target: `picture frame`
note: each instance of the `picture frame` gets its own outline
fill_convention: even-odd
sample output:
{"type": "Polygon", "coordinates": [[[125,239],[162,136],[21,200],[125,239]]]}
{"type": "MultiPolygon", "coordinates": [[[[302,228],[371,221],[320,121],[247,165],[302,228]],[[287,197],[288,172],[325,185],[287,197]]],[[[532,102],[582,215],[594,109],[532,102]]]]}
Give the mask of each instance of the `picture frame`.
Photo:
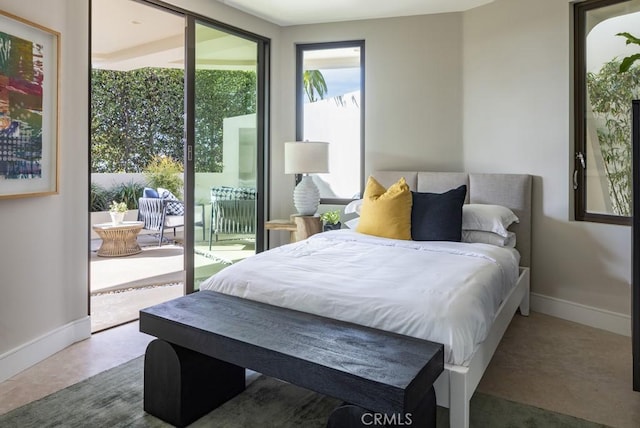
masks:
{"type": "Polygon", "coordinates": [[[6,12],[0,9],[0,199],[51,195],[59,192],[58,162],[59,92],[60,33],[6,12]]]}

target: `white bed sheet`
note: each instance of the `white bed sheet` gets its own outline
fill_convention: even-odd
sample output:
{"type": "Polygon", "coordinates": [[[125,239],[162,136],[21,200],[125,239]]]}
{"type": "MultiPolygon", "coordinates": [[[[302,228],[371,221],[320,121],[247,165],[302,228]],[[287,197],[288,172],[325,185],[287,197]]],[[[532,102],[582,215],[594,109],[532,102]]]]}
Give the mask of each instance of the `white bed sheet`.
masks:
{"type": "Polygon", "coordinates": [[[475,243],[405,241],[374,237],[344,229],[314,235],[307,240],[283,246],[258,254],[226,268],[201,284],[200,289],[209,289],[232,295],[429,340],[445,344],[445,363],[465,365],[478,344],[486,338],[501,302],[518,278],[519,253],[514,249],[475,243]]]}

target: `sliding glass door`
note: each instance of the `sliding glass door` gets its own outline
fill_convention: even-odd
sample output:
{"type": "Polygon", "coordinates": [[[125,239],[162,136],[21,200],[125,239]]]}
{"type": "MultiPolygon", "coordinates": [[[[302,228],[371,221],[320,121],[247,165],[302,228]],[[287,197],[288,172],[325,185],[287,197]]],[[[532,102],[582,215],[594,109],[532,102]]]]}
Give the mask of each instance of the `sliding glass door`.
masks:
{"type": "Polygon", "coordinates": [[[187,35],[186,124],[185,172],[186,176],[185,194],[187,206],[193,208],[187,217],[188,230],[185,244],[187,293],[198,289],[201,282],[218,271],[249,256],[262,249],[263,220],[264,132],[264,97],[260,95],[264,90],[264,66],[259,60],[264,57],[264,43],[237,34],[212,24],[195,19],[189,19],[187,35]]]}

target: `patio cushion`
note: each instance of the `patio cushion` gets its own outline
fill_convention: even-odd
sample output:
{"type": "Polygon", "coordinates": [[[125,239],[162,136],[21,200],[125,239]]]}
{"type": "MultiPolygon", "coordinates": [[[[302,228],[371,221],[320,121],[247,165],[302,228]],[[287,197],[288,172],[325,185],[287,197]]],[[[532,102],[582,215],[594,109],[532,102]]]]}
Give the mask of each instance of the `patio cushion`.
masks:
{"type": "Polygon", "coordinates": [[[220,200],[252,200],[256,199],[256,189],[254,188],[239,187],[235,188],[236,187],[219,186],[221,187],[213,187],[211,190],[211,201],[220,200]]]}
{"type": "Polygon", "coordinates": [[[165,222],[164,224],[165,228],[178,227],[179,227],[184,225],[184,217],[182,216],[168,215],[165,218],[165,222]]]}
{"type": "Polygon", "coordinates": [[[143,197],[148,198],[158,198],[160,197],[158,191],[157,191],[154,189],[149,187],[145,187],[143,190],[143,197]]]}
{"type": "Polygon", "coordinates": [[[175,202],[167,202],[167,208],[166,215],[173,215],[180,216],[184,215],[184,205],[173,193],[166,189],[162,188],[158,188],[158,193],[160,198],[165,199],[169,201],[177,201],[175,202]]]}

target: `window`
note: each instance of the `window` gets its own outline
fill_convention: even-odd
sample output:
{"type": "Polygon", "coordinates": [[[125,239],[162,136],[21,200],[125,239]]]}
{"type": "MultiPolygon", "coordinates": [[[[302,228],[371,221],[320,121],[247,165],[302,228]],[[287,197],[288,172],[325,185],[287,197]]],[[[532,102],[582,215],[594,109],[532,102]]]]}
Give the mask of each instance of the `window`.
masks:
{"type": "Polygon", "coordinates": [[[328,204],[345,203],[352,199],[360,197],[364,186],[363,170],[364,136],[364,41],[337,42],[297,45],[296,119],[296,140],[321,141],[329,142],[329,174],[317,174],[312,177],[320,190],[321,203],[328,204]]]}
{"type": "Polygon", "coordinates": [[[624,59],[640,51],[636,43],[626,44],[627,38],[619,33],[627,33],[640,38],[640,0],[588,0],[574,5],[574,41],[575,55],[574,59],[575,105],[575,149],[573,185],[575,192],[575,220],[631,225],[632,160],[631,139],[631,100],[640,98],[640,63],[633,64],[628,71],[620,71],[620,65],[624,59]]]}

